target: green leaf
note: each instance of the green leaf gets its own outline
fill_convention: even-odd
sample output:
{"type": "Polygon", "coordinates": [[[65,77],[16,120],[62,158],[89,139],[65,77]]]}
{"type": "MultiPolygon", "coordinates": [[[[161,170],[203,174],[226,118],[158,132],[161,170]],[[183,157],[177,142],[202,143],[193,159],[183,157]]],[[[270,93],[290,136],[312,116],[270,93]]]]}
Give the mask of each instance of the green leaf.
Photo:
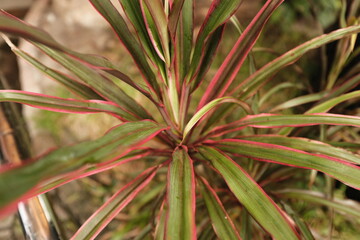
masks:
{"type": "Polygon", "coordinates": [[[214,0],[211,5],[209,11],[205,20],[202,25],[199,33],[198,34],[196,42],[194,51],[192,57],[190,69],[187,79],[188,81],[192,80],[193,75],[196,73],[203,54],[205,42],[210,34],[221,25],[227,21],[236,11],[241,4],[243,0],[214,0]]]}
{"type": "Polygon", "coordinates": [[[193,82],[192,89],[192,91],[196,91],[195,90],[200,84],[204,79],[205,75],[208,71],[213,61],[218,48],[222,38],[223,33],[225,28],[225,24],[224,24],[220,26],[209,36],[207,41],[205,45],[204,56],[202,61],[199,67],[198,72],[193,82]]]}
{"type": "Polygon", "coordinates": [[[314,236],[313,235],[308,227],[304,221],[304,220],[299,217],[297,213],[293,211],[293,210],[289,205],[282,203],[286,212],[293,218],[304,240],[315,240],[314,236]]]}
{"type": "Polygon", "coordinates": [[[118,213],[132,201],[142,189],[148,185],[155,175],[157,168],[150,168],[145,171],[135,179],[127,184],[117,192],[100,207],[80,228],[73,236],[70,240],[77,240],[92,239],[96,238],[101,231],[109,224],[112,219],[118,215],[118,213]]]}
{"type": "Polygon", "coordinates": [[[360,98],[360,90],[352,92],[351,92],[328,100],[320,104],[313,107],[308,111],[305,113],[320,113],[327,112],[331,109],[338,104],[348,100],[356,98],[360,98]]]}
{"type": "Polygon", "coordinates": [[[228,157],[214,148],[202,146],[198,148],[199,152],[206,159],[220,172],[230,189],[239,201],[249,212],[254,218],[266,231],[270,233],[273,238],[279,240],[300,239],[297,233],[284,214],[284,213],[276,204],[253,179],[237,164],[228,157]]]}
{"type": "Polygon", "coordinates": [[[168,188],[167,192],[168,206],[168,213],[166,225],[166,233],[165,239],[170,239],[174,240],[179,239],[196,239],[195,212],[195,181],[192,161],[185,149],[176,149],[173,154],[173,158],[169,167],[168,176],[168,188]]]}
{"type": "Polygon", "coordinates": [[[222,240],[226,240],[241,239],[239,234],[236,229],[231,219],[227,213],[224,207],[216,193],[210,186],[208,182],[204,179],[200,177],[201,192],[205,202],[208,211],[211,218],[211,221],[218,238],[222,240]]]}
{"type": "Polygon", "coordinates": [[[288,109],[304,104],[312,102],[318,101],[324,97],[325,95],[324,91],[319,93],[317,93],[305,95],[291,99],[280,104],[271,109],[270,112],[274,112],[286,109],[288,109]]]}
{"type": "Polygon", "coordinates": [[[227,90],[235,78],[246,58],[255,44],[261,32],[267,21],[271,15],[284,0],[268,0],[254,18],[245,30],[241,35],[230,52],[227,56],[211,81],[208,87],[208,89],[202,97],[199,104],[200,107],[204,105],[212,99],[224,96],[227,90]]]}
{"type": "Polygon", "coordinates": [[[302,200],[311,203],[315,204],[329,207],[340,213],[344,214],[346,216],[350,215],[360,219],[360,203],[350,200],[346,200],[335,198],[332,200],[327,199],[327,197],[322,193],[314,191],[294,189],[285,189],[283,190],[274,192],[274,194],[282,198],[288,198],[298,200],[302,200]]]}
{"type": "Polygon", "coordinates": [[[29,63],[37,68],[44,73],[58,82],[62,84],[71,91],[85,99],[104,99],[100,96],[90,88],[84,84],[80,83],[60,72],[50,68],[46,66],[28,54],[18,49],[16,49],[12,48],[13,52],[20,57],[25,60],[29,62],[29,63]]]}
{"type": "Polygon", "coordinates": [[[182,15],[182,10],[185,0],[174,0],[172,4],[172,6],[170,14],[169,13],[168,27],[172,37],[174,38],[175,37],[175,33],[178,25],[179,20],[182,15]]]}
{"type": "Polygon", "coordinates": [[[195,113],[194,115],[189,121],[185,127],[183,133],[183,140],[186,138],[188,134],[198,121],[211,110],[223,103],[237,103],[247,111],[250,111],[246,103],[241,102],[233,98],[229,97],[222,97],[224,98],[219,98],[212,101],[207,104],[195,113]]]}
{"type": "Polygon", "coordinates": [[[301,150],[312,153],[317,153],[345,160],[351,163],[360,164],[360,156],[356,154],[350,152],[341,148],[337,148],[325,143],[305,138],[291,137],[280,136],[268,135],[259,135],[257,136],[242,137],[241,139],[259,142],[265,143],[269,143],[288,147],[301,150]]]}
{"type": "Polygon", "coordinates": [[[148,27],[152,34],[150,34],[150,37],[156,37],[159,41],[160,45],[158,49],[160,51],[167,66],[170,66],[170,56],[169,41],[168,22],[166,14],[165,14],[163,5],[161,0],[140,0],[145,2],[146,6],[142,5],[144,9],[145,13],[150,13],[145,15],[146,19],[148,23],[148,27]]]}
{"type": "Polygon", "coordinates": [[[309,41],[287,52],[281,56],[275,59],[261,68],[245,80],[237,87],[235,91],[239,91],[239,95],[241,100],[243,100],[254,94],[268,79],[281,69],[295,62],[303,55],[309,51],[320,47],[328,43],[342,38],[356,33],[360,32],[360,25],[356,25],[331,32],[332,33],[322,35],[309,41]]]}
{"type": "Polygon", "coordinates": [[[156,80],[156,77],[147,61],[146,57],[140,45],[136,39],[128,28],[127,24],[120,14],[112,4],[110,0],[89,0],[93,5],[103,16],[107,20],[114,30],[118,36],[133,58],[139,69],[144,75],[149,84],[155,91],[158,95],[160,93],[160,89],[158,84],[156,80]]]}
{"type": "Polygon", "coordinates": [[[99,100],[84,100],[68,99],[49,96],[41,94],[12,90],[0,90],[0,102],[13,102],[25,104],[42,109],[53,111],[72,113],[90,113],[103,112],[112,113],[121,116],[123,113],[120,108],[113,103],[99,100]]]}
{"type": "Polygon", "coordinates": [[[140,43],[143,47],[150,59],[150,60],[155,61],[158,66],[161,66],[162,61],[159,58],[152,44],[152,42],[148,34],[147,28],[143,18],[142,17],[142,12],[141,7],[139,1],[127,0],[119,0],[129,20],[130,20],[136,31],[140,40],[140,43]]]}
{"type": "Polygon", "coordinates": [[[4,168],[0,173],[0,205],[0,209],[4,210],[9,204],[16,204],[20,197],[39,184],[44,181],[79,169],[85,166],[95,166],[100,163],[117,159],[132,151],[134,147],[142,144],[157,135],[164,128],[151,121],[140,121],[138,122],[131,122],[122,124],[114,128],[108,133],[102,137],[93,141],[89,141],[55,150],[33,161],[25,163],[21,166],[4,168]]]}
{"type": "Polygon", "coordinates": [[[39,48],[75,75],[86,84],[88,85],[101,95],[103,97],[117,104],[125,110],[122,117],[128,120],[152,119],[143,107],[137,103],[134,99],[129,96],[117,85],[112,81],[99,74],[94,70],[80,63],[63,53],[49,48],[43,45],[38,44],[34,44],[39,47],[39,48]]]}
{"type": "Polygon", "coordinates": [[[176,53],[175,54],[176,59],[175,64],[175,68],[177,75],[178,79],[181,87],[185,78],[185,77],[189,70],[190,64],[191,53],[193,46],[193,35],[194,21],[193,17],[194,11],[194,4],[193,0],[185,0],[183,6],[177,29],[178,32],[175,37],[176,48],[175,49],[176,53]]]}
{"type": "Polygon", "coordinates": [[[291,148],[273,144],[263,143],[244,140],[229,139],[218,141],[216,145],[222,149],[223,151],[264,161],[275,162],[275,163],[320,171],[333,177],[346,184],[358,189],[360,188],[360,178],[358,177],[360,173],[360,167],[340,159],[320,154],[314,154],[291,148]]]}
{"type": "MultiPolygon", "coordinates": [[[[78,53],[67,48],[63,46],[57,42],[47,33],[38,28],[29,25],[25,23],[13,16],[5,12],[0,11],[0,31],[22,37],[26,39],[30,40],[36,43],[40,43],[53,49],[63,52],[72,57],[78,61],[87,65],[92,68],[97,69],[102,69],[108,71],[116,77],[125,82],[139,91],[151,99],[148,92],[139,86],[127,76],[119,71],[118,67],[116,67],[113,63],[102,57],[97,56],[78,53]]],[[[40,62],[34,63],[34,59],[26,59],[30,56],[21,56],[41,70],[44,71],[44,66],[39,67],[40,62]]],[[[23,55],[27,55],[24,53],[15,46],[9,40],[4,38],[14,51],[22,52],[23,55]]],[[[59,73],[52,73],[56,76],[51,76],[58,80],[63,80],[67,81],[66,77],[60,76],[58,77],[59,73]]],[[[69,84],[72,86],[75,84],[69,84]]],[[[79,93],[83,93],[80,90],[79,93]]]]}
{"type": "Polygon", "coordinates": [[[165,204],[163,203],[162,207],[161,207],[159,212],[156,226],[154,235],[155,235],[154,239],[157,240],[164,240],[165,232],[166,219],[167,215],[166,210],[164,207],[165,204]]]}

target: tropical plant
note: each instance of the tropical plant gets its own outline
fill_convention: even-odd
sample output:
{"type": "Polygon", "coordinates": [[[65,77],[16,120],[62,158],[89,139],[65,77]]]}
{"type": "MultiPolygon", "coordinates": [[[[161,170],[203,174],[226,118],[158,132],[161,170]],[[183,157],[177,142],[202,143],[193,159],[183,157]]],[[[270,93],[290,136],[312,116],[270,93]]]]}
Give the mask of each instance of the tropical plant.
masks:
{"type": "Polygon", "coordinates": [[[353,17],[350,25],[308,41],[274,59],[256,70],[252,50],[270,16],[282,4],[283,0],[267,0],[242,33],[218,68],[210,72],[222,38],[225,26],[232,22],[241,29],[234,15],[241,4],[242,0],[213,0],[198,33],[194,38],[194,0],[188,0],[119,0],[124,12],[120,14],[109,0],[88,0],[109,23],[133,59],[143,79],[136,80],[121,72],[115,64],[105,58],[78,53],[61,45],[47,33],[23,22],[5,12],[0,13],[0,32],[25,38],[70,72],[71,76],[46,66],[7,40],[15,53],[66,87],[79,98],[67,99],[29,92],[10,90],[0,90],[0,101],[16,102],[51,111],[82,114],[104,112],[118,118],[121,123],[96,140],[64,147],[17,166],[5,166],[1,168],[0,183],[0,214],[4,215],[12,211],[19,201],[51,190],[68,182],[117,167],[131,161],[143,161],[148,168],[114,194],[85,222],[71,239],[94,239],[120,211],[133,201],[147,210],[137,238],[174,239],[246,239],[264,239],[270,236],[275,239],[314,239],[313,232],[294,209],[299,201],[322,205],[340,213],[359,218],[359,205],[351,204],[333,196],[333,178],[353,188],[360,189],[360,156],[349,150],[359,148],[355,128],[360,126],[360,116],[345,114],[335,107],[351,104],[360,94],[355,88],[360,82],[359,70],[341,76],[341,71],[360,51],[354,51],[354,42],[360,29],[353,17]],[[320,91],[314,92],[304,83],[291,80],[279,83],[274,76],[278,71],[295,62],[309,51],[339,39],[335,70],[331,70],[320,91]],[[283,103],[271,97],[288,89],[296,89],[297,98],[279,98],[283,103]],[[122,83],[140,93],[143,99],[136,101],[122,83]],[[251,65],[247,76],[237,77],[245,62],[251,65]],[[347,142],[335,136],[342,132],[353,133],[347,142]],[[310,175],[314,181],[315,190],[307,190],[310,175]],[[141,195],[147,189],[150,194],[141,195]]]}

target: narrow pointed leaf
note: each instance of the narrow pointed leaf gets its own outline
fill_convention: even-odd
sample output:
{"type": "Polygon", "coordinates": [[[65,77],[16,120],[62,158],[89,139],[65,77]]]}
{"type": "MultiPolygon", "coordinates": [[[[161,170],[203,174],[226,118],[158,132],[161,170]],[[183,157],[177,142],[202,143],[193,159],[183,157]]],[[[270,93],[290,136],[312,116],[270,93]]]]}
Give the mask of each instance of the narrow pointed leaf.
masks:
{"type": "Polygon", "coordinates": [[[18,49],[13,49],[14,53],[31,64],[50,77],[58,82],[62,84],[71,91],[80,96],[86,99],[103,99],[99,95],[90,88],[84,84],[80,83],[76,81],[70,77],[60,72],[46,66],[28,54],[18,49]]]}
{"type": "Polygon", "coordinates": [[[281,69],[295,62],[302,56],[309,51],[320,47],[328,43],[356,33],[360,32],[360,25],[356,25],[331,32],[331,33],[322,35],[307,42],[289,51],[265,65],[241,83],[233,92],[239,92],[239,96],[243,100],[254,94],[267,80],[281,69]]]}
{"type": "Polygon", "coordinates": [[[318,125],[324,124],[331,125],[342,125],[358,127],[360,126],[360,117],[343,115],[333,114],[310,114],[288,115],[262,114],[256,115],[249,115],[244,118],[232,123],[222,126],[215,128],[211,133],[211,135],[222,135],[226,133],[239,130],[247,126],[258,128],[271,128],[294,127],[300,127],[318,125]]]}
{"type": "Polygon", "coordinates": [[[165,234],[166,216],[167,216],[166,209],[164,206],[165,205],[163,201],[163,204],[160,209],[157,219],[157,222],[154,235],[154,240],[164,240],[165,234]]]}
{"type": "Polygon", "coordinates": [[[140,44],[141,44],[151,60],[155,61],[158,65],[160,59],[159,59],[153,46],[150,38],[148,34],[147,28],[143,18],[142,17],[142,12],[141,7],[139,1],[127,0],[119,0],[124,10],[124,11],[131,22],[137,33],[140,40],[140,44]]]}
{"type": "Polygon", "coordinates": [[[250,110],[246,103],[241,102],[236,100],[236,99],[229,97],[222,97],[224,98],[219,98],[214,100],[210,102],[202,108],[196,112],[192,118],[191,118],[187,124],[184,129],[183,135],[183,139],[185,139],[187,135],[199,120],[208,113],[208,112],[216,107],[221,104],[226,103],[236,103],[243,107],[246,111],[250,111],[250,110]]]}
{"type": "Polygon", "coordinates": [[[207,43],[205,45],[204,57],[199,67],[198,72],[193,83],[192,89],[193,91],[200,85],[209,69],[213,61],[223,35],[225,27],[225,24],[224,24],[220,26],[209,36],[207,43]]]}
{"type": "Polygon", "coordinates": [[[346,200],[335,198],[332,200],[327,199],[327,197],[322,193],[314,191],[294,189],[284,189],[284,190],[273,192],[278,196],[282,198],[288,198],[298,200],[303,200],[309,203],[326,206],[331,208],[338,212],[342,213],[348,216],[349,215],[354,216],[360,219],[360,205],[358,202],[350,200],[346,200]]]}
{"type": "Polygon", "coordinates": [[[16,204],[17,200],[37,185],[46,180],[81,168],[85,166],[89,166],[100,163],[107,160],[119,158],[132,151],[134,147],[138,146],[151,139],[164,129],[164,128],[151,121],[140,121],[138,122],[131,122],[122,124],[114,128],[108,133],[102,137],[93,141],[89,141],[55,150],[35,160],[16,167],[9,167],[3,168],[0,174],[0,206],[1,211],[6,211],[6,207],[11,207],[10,204],[16,204]]]}
{"type": "Polygon", "coordinates": [[[288,147],[301,150],[312,153],[317,153],[337,158],[345,160],[351,163],[358,164],[360,165],[360,155],[358,155],[341,148],[334,147],[328,144],[322,142],[309,139],[306,138],[290,137],[271,135],[260,135],[256,136],[242,137],[241,139],[265,143],[269,143],[288,147]]]}
{"type": "Polygon", "coordinates": [[[99,74],[94,70],[86,66],[81,64],[70,57],[63,53],[49,48],[43,45],[35,44],[37,46],[43,51],[75,75],[86,84],[88,85],[103,97],[108,100],[113,102],[117,104],[129,113],[124,118],[130,120],[148,119],[152,118],[141,105],[138,104],[134,99],[129,96],[118,86],[115,83],[99,74]]]}
{"type": "Polygon", "coordinates": [[[304,240],[315,240],[315,239],[309,228],[302,218],[295,212],[293,211],[289,205],[282,203],[283,206],[285,210],[294,220],[304,240]]]}
{"type": "Polygon", "coordinates": [[[210,83],[208,87],[209,90],[205,92],[199,104],[199,108],[203,106],[212,99],[218,97],[222,97],[230,86],[236,76],[249,53],[252,48],[256,42],[265,24],[271,15],[284,0],[268,0],[242,34],[226,58],[210,83]]]}
{"type": "Polygon", "coordinates": [[[356,98],[360,98],[360,90],[352,92],[351,92],[328,100],[320,104],[313,107],[308,111],[305,113],[320,113],[327,112],[331,109],[338,104],[348,100],[356,98]]]}
{"type": "Polygon", "coordinates": [[[185,0],[183,6],[177,29],[178,33],[175,37],[175,41],[176,45],[175,50],[176,51],[175,56],[175,66],[176,73],[180,83],[181,87],[185,78],[185,77],[189,70],[191,53],[193,46],[193,35],[194,15],[193,17],[194,11],[194,4],[193,0],[185,0]]]}
{"type": "Polygon", "coordinates": [[[73,113],[90,113],[103,112],[112,113],[120,116],[124,113],[117,105],[111,102],[104,101],[98,100],[85,100],[69,99],[61,98],[40,94],[22,91],[12,90],[0,90],[0,102],[13,102],[20,103],[35,107],[42,109],[58,112],[73,113]]]}
{"type": "Polygon", "coordinates": [[[358,177],[360,173],[360,167],[340,159],[320,154],[307,153],[307,152],[291,148],[273,144],[263,143],[244,140],[232,139],[218,141],[216,145],[226,152],[248,157],[259,160],[272,162],[280,164],[315,170],[320,171],[333,177],[346,184],[355,188],[360,189],[360,178],[358,177]]]}
{"type": "Polygon", "coordinates": [[[156,171],[156,167],[148,169],[132,181],[127,184],[117,192],[98,209],[81,227],[72,237],[71,240],[95,239],[98,235],[110,222],[117,214],[133,200],[142,189],[148,185],[155,175],[156,171]]]}
{"type": "Polygon", "coordinates": [[[166,225],[166,233],[165,239],[170,239],[174,240],[187,239],[192,240],[196,239],[195,214],[195,182],[193,164],[186,150],[184,149],[177,149],[173,154],[173,158],[169,167],[168,176],[167,203],[168,201],[168,213],[166,225]]]}
{"type": "MultiPolygon", "coordinates": [[[[164,11],[164,8],[161,0],[140,0],[145,2],[146,6],[145,12],[147,12],[150,14],[145,14],[146,20],[147,18],[149,30],[152,30],[152,34],[150,34],[150,37],[156,37],[159,41],[160,45],[158,49],[162,54],[168,67],[170,64],[170,56],[169,41],[168,22],[167,17],[164,11]]],[[[142,8],[145,8],[144,4],[142,8]]]]}
{"type": "Polygon", "coordinates": [[[204,51],[204,46],[207,39],[210,34],[227,20],[234,14],[241,4],[243,0],[213,0],[204,22],[202,25],[197,38],[193,55],[191,62],[191,65],[189,75],[187,79],[192,80],[193,75],[196,73],[204,51]]]}
{"type": "Polygon", "coordinates": [[[291,99],[280,104],[271,109],[270,112],[274,112],[286,109],[288,109],[305,104],[321,100],[325,95],[324,91],[319,93],[317,93],[305,95],[291,99]]]}
{"type": "Polygon", "coordinates": [[[171,8],[170,15],[169,13],[168,27],[172,37],[174,38],[178,23],[181,16],[181,11],[183,7],[185,0],[174,0],[174,1],[171,8]]]}
{"type": "Polygon", "coordinates": [[[205,179],[201,179],[200,184],[201,182],[201,192],[203,197],[210,216],[213,227],[219,239],[226,240],[241,239],[239,234],[234,225],[231,219],[227,213],[224,207],[216,193],[205,179]]]}
{"type": "Polygon", "coordinates": [[[282,211],[276,204],[264,191],[240,166],[230,159],[230,158],[214,148],[210,147],[200,147],[199,150],[200,154],[206,159],[220,172],[230,189],[239,201],[249,212],[260,225],[268,232],[269,232],[274,239],[280,240],[299,239],[299,237],[295,230],[291,225],[282,211]]]}
{"type": "MultiPolygon", "coordinates": [[[[102,69],[111,73],[118,77],[122,80],[142,93],[149,98],[149,93],[134,82],[130,80],[128,76],[119,71],[118,67],[106,59],[98,56],[78,53],[67,48],[55,41],[49,34],[38,28],[27,24],[23,22],[15,17],[3,11],[0,11],[0,32],[9,33],[13,35],[19,36],[32,41],[36,43],[40,43],[51,48],[58,50],[72,57],[78,61],[87,65],[95,69],[102,69]]],[[[39,62],[34,64],[34,59],[29,60],[26,56],[22,56],[28,61],[39,68],[39,62]]],[[[24,55],[25,53],[18,49],[14,45],[10,43],[12,49],[22,53],[24,55]]]]}
{"type": "Polygon", "coordinates": [[[94,165],[88,165],[84,166],[79,169],[67,173],[57,177],[49,179],[45,182],[43,182],[39,185],[35,187],[31,193],[32,196],[36,196],[36,195],[45,193],[51,190],[61,186],[72,181],[79,179],[99,173],[129,162],[132,161],[144,158],[152,158],[157,156],[153,151],[145,150],[137,150],[136,148],[131,152],[122,157],[115,156],[115,157],[110,156],[109,158],[103,159],[103,161],[94,165]]]}
{"type": "Polygon", "coordinates": [[[155,76],[146,59],[146,57],[140,45],[137,40],[130,31],[125,21],[120,14],[112,4],[110,0],[89,0],[93,5],[103,16],[107,20],[114,30],[118,36],[133,58],[139,69],[144,75],[150,87],[154,89],[156,93],[160,92],[158,84],[156,81],[156,76],[155,76]]]}

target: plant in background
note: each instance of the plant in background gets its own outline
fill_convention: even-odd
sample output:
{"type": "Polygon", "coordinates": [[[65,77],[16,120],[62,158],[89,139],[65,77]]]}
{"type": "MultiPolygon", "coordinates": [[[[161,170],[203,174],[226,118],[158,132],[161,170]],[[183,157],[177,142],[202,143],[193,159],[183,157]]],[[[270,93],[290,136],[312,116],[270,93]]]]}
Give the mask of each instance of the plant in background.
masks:
{"type": "Polygon", "coordinates": [[[345,148],[358,147],[355,128],[360,126],[360,117],[328,112],[342,104],[349,104],[360,96],[360,92],[353,89],[360,83],[359,72],[340,76],[341,70],[350,59],[356,57],[359,51],[352,51],[360,25],[350,25],[308,41],[255,70],[253,56],[249,54],[272,13],[282,4],[283,0],[268,0],[242,33],[213,76],[208,72],[222,39],[225,26],[231,21],[237,23],[234,15],[242,0],[213,0],[198,34],[194,36],[194,0],[188,0],[119,0],[125,15],[120,14],[109,0],[88,0],[109,23],[133,59],[143,78],[139,80],[132,79],[110,61],[101,57],[78,53],[61,45],[44,31],[29,25],[4,12],[0,13],[0,32],[25,38],[70,72],[71,76],[45,66],[36,59],[9,43],[15,53],[66,87],[79,98],[67,99],[22,91],[0,90],[1,101],[16,102],[52,111],[71,113],[92,113],[105,112],[119,119],[120,123],[99,139],[61,148],[18,166],[2,166],[0,178],[0,204],[2,216],[14,209],[19,201],[51,190],[68,182],[117,167],[130,161],[143,161],[146,169],[107,200],[83,225],[74,235],[72,239],[94,239],[119,212],[133,201],[144,213],[138,223],[138,238],[175,239],[212,239],[216,236],[221,239],[263,239],[270,236],[276,239],[313,239],[314,229],[309,228],[296,210],[298,199],[322,205],[353,217],[360,217],[360,205],[351,205],[333,195],[333,178],[353,188],[360,189],[360,157],[345,148]],[[307,84],[291,81],[273,84],[275,73],[294,62],[307,52],[336,40],[340,41],[334,67],[323,84],[324,90],[295,98],[278,105],[270,97],[284,89],[307,84]],[[247,58],[252,67],[250,73],[244,79],[236,76],[247,58]],[[334,136],[341,132],[353,133],[354,142],[338,142],[334,136]],[[314,191],[306,190],[309,172],[303,169],[311,169],[316,188],[314,191]],[[132,99],[130,91],[125,91],[123,82],[142,95],[142,100],[132,99]],[[305,111],[300,112],[295,107],[307,103],[305,111]],[[318,171],[327,175],[315,178],[318,171]],[[284,114],[282,109],[293,109],[284,114]],[[267,90],[259,91],[263,85],[267,90]]]}

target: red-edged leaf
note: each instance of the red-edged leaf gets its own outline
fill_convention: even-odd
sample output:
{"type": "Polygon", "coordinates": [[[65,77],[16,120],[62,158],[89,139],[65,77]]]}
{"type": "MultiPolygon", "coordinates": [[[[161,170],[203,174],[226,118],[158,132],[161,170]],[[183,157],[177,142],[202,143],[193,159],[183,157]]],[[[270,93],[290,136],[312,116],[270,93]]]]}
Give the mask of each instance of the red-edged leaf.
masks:
{"type": "Polygon", "coordinates": [[[120,0],[121,5],[125,13],[129,20],[132,24],[137,34],[140,43],[149,58],[149,60],[153,62],[158,68],[162,75],[165,75],[165,65],[163,61],[159,58],[150,38],[148,32],[146,24],[142,15],[142,11],[140,1],[126,0],[120,0]]]}
{"type": "Polygon", "coordinates": [[[150,37],[154,37],[158,38],[160,45],[158,48],[160,55],[162,55],[167,66],[170,66],[170,56],[169,41],[168,22],[167,17],[164,10],[163,4],[161,0],[141,0],[147,5],[142,4],[143,9],[144,13],[144,18],[147,22],[150,37]],[[150,14],[145,14],[148,12],[150,14]]]}
{"type": "Polygon", "coordinates": [[[249,25],[242,34],[234,46],[209,84],[208,89],[203,96],[199,104],[198,108],[200,108],[212,99],[218,97],[222,97],[225,93],[235,78],[242,65],[259,36],[265,24],[271,15],[275,10],[284,0],[268,0],[249,25]]]}
{"type": "Polygon", "coordinates": [[[213,129],[210,134],[213,135],[222,135],[229,132],[237,131],[245,127],[266,128],[298,127],[302,127],[309,126],[325,124],[330,125],[344,125],[349,126],[360,127],[360,117],[343,115],[335,114],[320,114],[310,114],[288,115],[264,114],[253,115],[249,115],[237,121],[213,129]]]}
{"type": "Polygon", "coordinates": [[[220,26],[209,36],[207,41],[205,45],[204,56],[194,80],[193,81],[192,87],[192,91],[195,91],[198,86],[200,85],[209,69],[213,61],[223,35],[225,27],[225,24],[224,24],[220,26]]]}
{"type": "Polygon", "coordinates": [[[168,214],[166,224],[166,228],[165,239],[170,239],[174,240],[179,239],[196,239],[195,212],[195,182],[193,164],[186,150],[187,149],[176,149],[173,154],[173,158],[170,164],[168,174],[167,200],[168,206],[168,214]]]}
{"type": "Polygon", "coordinates": [[[35,107],[42,109],[58,112],[71,113],[90,113],[105,112],[110,113],[121,116],[124,114],[124,111],[118,106],[114,103],[100,100],[86,100],[68,99],[50,96],[42,94],[13,90],[0,90],[0,102],[13,102],[20,103],[35,107]]]}
{"type": "Polygon", "coordinates": [[[183,7],[185,0],[174,0],[172,4],[170,14],[169,13],[168,27],[171,35],[174,39],[178,23],[181,16],[181,11],[183,7]]]}
{"type": "Polygon", "coordinates": [[[215,169],[217,169],[223,177],[230,189],[239,201],[249,212],[254,218],[265,230],[271,234],[273,238],[279,240],[300,239],[300,238],[294,228],[290,223],[285,214],[269,196],[264,191],[242,168],[227,156],[214,148],[202,146],[198,148],[201,155],[213,165],[215,169]]]}
{"type": "MultiPolygon", "coordinates": [[[[49,34],[38,28],[32,26],[25,23],[13,16],[3,11],[0,11],[0,31],[3,32],[8,33],[25,38],[34,42],[43,44],[49,47],[63,52],[72,57],[78,61],[87,65],[92,68],[99,69],[103,69],[104,71],[108,71],[116,77],[125,82],[139,91],[151,99],[151,97],[147,91],[146,91],[138,85],[127,76],[118,70],[116,66],[105,58],[93,55],[81,54],[71,50],[63,46],[54,40],[49,34]]],[[[16,53],[20,55],[25,55],[24,58],[28,61],[34,65],[39,68],[38,63],[33,59],[28,59],[32,57],[30,57],[10,43],[9,44],[16,53]]]]}
{"type": "Polygon", "coordinates": [[[147,61],[146,56],[137,40],[128,28],[127,24],[119,13],[109,0],[89,0],[93,5],[103,16],[109,23],[131,55],[136,63],[140,70],[144,75],[150,88],[152,88],[158,95],[160,92],[160,90],[154,74],[147,61]]]}
{"type": "Polygon", "coordinates": [[[100,74],[96,71],[78,62],[64,53],[60,52],[39,44],[34,44],[47,54],[75,75],[82,81],[96,91],[100,95],[104,98],[117,104],[121,107],[128,112],[127,116],[122,116],[128,120],[153,119],[146,110],[131,97],[127,94],[114,82],[104,76],[100,74]],[[134,115],[131,117],[128,115],[134,115]]]}
{"type": "Polygon", "coordinates": [[[229,215],[227,213],[223,205],[220,200],[215,191],[204,178],[200,178],[201,188],[203,197],[210,216],[213,227],[219,239],[241,239],[239,234],[229,215]]]}
{"type": "Polygon", "coordinates": [[[12,50],[15,54],[25,60],[38,69],[67,88],[75,94],[78,95],[83,98],[88,99],[104,99],[101,97],[90,88],[84,84],[80,83],[74,79],[70,77],[65,74],[55,70],[46,66],[36,59],[25,52],[19,49],[9,40],[5,38],[5,39],[12,50]]]}
{"type": "Polygon", "coordinates": [[[205,48],[204,47],[209,35],[216,29],[221,25],[225,23],[236,11],[239,7],[243,0],[231,0],[233,1],[225,0],[213,0],[208,12],[205,20],[202,25],[197,37],[194,51],[192,57],[189,73],[187,77],[187,81],[191,81],[196,73],[197,73],[200,61],[202,61],[205,48]]]}
{"type": "Polygon", "coordinates": [[[23,196],[40,183],[52,178],[53,180],[57,177],[76,170],[91,166],[95,167],[100,163],[118,159],[130,152],[136,147],[151,139],[165,129],[152,121],[140,121],[138,122],[131,122],[122,124],[114,128],[104,136],[96,140],[85,142],[53,151],[33,161],[27,162],[22,165],[14,167],[10,166],[3,167],[0,171],[0,204],[0,215],[16,204],[23,196]]]}
{"type": "Polygon", "coordinates": [[[193,41],[194,15],[193,17],[194,11],[194,0],[185,0],[183,5],[181,14],[178,25],[177,32],[178,32],[175,37],[175,45],[176,43],[175,52],[175,65],[176,77],[180,86],[182,86],[185,77],[189,70],[190,64],[191,52],[193,48],[193,41]]]}
{"type": "Polygon", "coordinates": [[[81,227],[73,236],[71,240],[95,239],[100,232],[104,229],[117,214],[133,200],[142,189],[148,185],[155,175],[157,167],[148,169],[132,181],[126,185],[117,192],[98,209],[81,227]]]}
{"type": "Polygon", "coordinates": [[[272,144],[236,139],[228,139],[224,140],[216,141],[216,146],[227,152],[256,159],[258,160],[272,162],[285,165],[309,169],[312,169],[323,172],[354,188],[360,189],[360,167],[357,166],[341,159],[336,158],[321,154],[314,154],[292,148],[272,144]]]}
{"type": "Polygon", "coordinates": [[[305,138],[293,137],[289,137],[274,135],[256,135],[252,136],[247,136],[241,137],[241,139],[253,141],[258,142],[267,143],[289,147],[301,150],[312,153],[317,153],[337,158],[342,159],[351,163],[358,164],[360,165],[360,155],[355,154],[341,148],[334,147],[328,144],[318,141],[305,138]]]}
{"type": "MultiPolygon", "coordinates": [[[[342,38],[360,32],[360,25],[356,25],[331,32],[331,33],[322,35],[316,38],[312,39],[293,49],[285,53],[281,56],[275,59],[264,66],[257,71],[239,84],[231,93],[240,92],[239,95],[242,101],[249,97],[256,93],[257,90],[269,79],[276,73],[283,68],[295,62],[302,56],[310,50],[315,49],[324,45],[328,43],[342,38]]],[[[347,88],[352,85],[346,85],[347,88]]],[[[335,96],[339,96],[336,93],[335,96]]]]}
{"type": "Polygon", "coordinates": [[[302,200],[312,204],[320,205],[329,207],[333,209],[338,212],[342,213],[347,216],[351,215],[359,219],[360,217],[360,205],[358,202],[347,199],[345,200],[336,198],[329,200],[324,193],[313,191],[297,189],[286,189],[274,192],[274,194],[282,198],[288,198],[296,200],[302,200]]]}

